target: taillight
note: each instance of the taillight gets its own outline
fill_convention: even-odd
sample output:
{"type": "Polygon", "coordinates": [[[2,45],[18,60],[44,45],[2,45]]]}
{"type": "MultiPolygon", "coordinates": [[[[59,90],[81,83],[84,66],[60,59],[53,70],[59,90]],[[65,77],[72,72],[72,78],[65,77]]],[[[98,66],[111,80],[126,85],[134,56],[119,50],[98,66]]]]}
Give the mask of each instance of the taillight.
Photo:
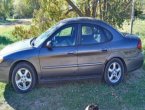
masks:
{"type": "Polygon", "coordinates": [[[137,46],[137,48],[141,50],[142,48],[142,43],[140,39],[139,40],[137,46]]]}

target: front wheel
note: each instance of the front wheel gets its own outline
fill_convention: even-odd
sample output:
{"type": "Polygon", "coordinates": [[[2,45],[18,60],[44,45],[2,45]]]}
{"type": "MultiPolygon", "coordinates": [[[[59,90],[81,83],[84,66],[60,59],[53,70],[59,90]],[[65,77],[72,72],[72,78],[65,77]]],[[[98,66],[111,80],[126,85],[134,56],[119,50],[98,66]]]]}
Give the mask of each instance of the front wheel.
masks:
{"type": "Polygon", "coordinates": [[[124,66],[121,60],[116,58],[115,58],[111,60],[107,63],[105,70],[104,77],[105,82],[110,85],[117,85],[118,84],[123,80],[124,76],[124,66]]]}
{"type": "Polygon", "coordinates": [[[36,74],[34,69],[30,64],[26,63],[20,63],[16,65],[13,70],[12,75],[12,80],[11,78],[12,82],[12,85],[15,91],[21,93],[25,93],[31,90],[32,90],[32,87],[33,89],[36,83],[36,74]]]}

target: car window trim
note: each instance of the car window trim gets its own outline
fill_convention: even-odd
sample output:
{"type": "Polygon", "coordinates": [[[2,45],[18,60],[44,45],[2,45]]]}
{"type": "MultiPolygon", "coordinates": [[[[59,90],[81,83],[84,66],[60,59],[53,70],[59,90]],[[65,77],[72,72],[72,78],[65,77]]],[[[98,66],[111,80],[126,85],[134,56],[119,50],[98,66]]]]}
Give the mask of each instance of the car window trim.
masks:
{"type": "MultiPolygon", "coordinates": [[[[93,45],[97,45],[107,43],[113,40],[113,35],[110,31],[102,26],[98,25],[99,24],[86,23],[80,23],[79,26],[78,30],[79,34],[78,32],[79,39],[78,44],[80,46],[86,46],[89,45],[87,46],[93,45]],[[82,28],[82,26],[93,26],[97,27],[97,26],[101,28],[102,28],[103,31],[104,32],[103,28],[104,30],[105,28],[108,32],[109,31],[109,32],[111,35],[112,36],[111,39],[106,42],[97,43],[89,44],[81,44],[82,28]]],[[[106,36],[106,33],[105,34],[106,36]]],[[[107,39],[108,39],[108,38],[107,37],[107,39]]]]}

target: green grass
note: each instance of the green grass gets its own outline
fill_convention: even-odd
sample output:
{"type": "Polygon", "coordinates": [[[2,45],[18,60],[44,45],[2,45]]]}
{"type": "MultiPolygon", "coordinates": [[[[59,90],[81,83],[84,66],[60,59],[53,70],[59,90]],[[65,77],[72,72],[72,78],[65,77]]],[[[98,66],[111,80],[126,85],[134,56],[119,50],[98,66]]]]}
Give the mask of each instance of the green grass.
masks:
{"type": "Polygon", "coordinates": [[[6,26],[1,26],[0,24],[0,49],[1,49],[7,45],[17,41],[20,39],[17,39],[14,35],[13,37],[12,33],[15,28],[15,26],[22,26],[26,29],[30,27],[29,25],[24,25],[26,24],[22,25],[24,24],[20,24],[16,25],[12,25],[8,26],[10,25],[6,26]]]}
{"type": "Polygon", "coordinates": [[[5,46],[16,41],[17,40],[12,34],[13,29],[14,31],[14,26],[8,26],[6,27],[0,27],[0,49],[1,49],[5,46]]]}
{"type": "MultiPolygon", "coordinates": [[[[5,110],[9,110],[13,109],[20,110],[84,110],[87,105],[93,103],[98,104],[100,109],[103,110],[144,110],[145,106],[145,73],[143,69],[140,69],[136,71],[128,74],[125,81],[119,85],[114,87],[110,86],[108,86],[102,82],[100,81],[89,80],[78,82],[67,82],[37,86],[34,90],[28,93],[24,94],[18,94],[14,92],[10,85],[2,83],[0,83],[0,109],[5,110]]],[[[9,26],[7,27],[0,27],[0,48],[4,48],[3,47],[18,40],[11,33],[14,28],[14,26],[9,26]]],[[[141,26],[137,26],[142,24],[142,28],[145,27],[145,21],[136,20],[134,27],[134,32],[140,35],[143,41],[145,38],[145,33],[144,29],[140,29],[141,26]]],[[[123,30],[128,32],[129,27],[125,22],[123,30]]],[[[143,44],[144,46],[144,41],[143,44]]]]}
{"type": "Polygon", "coordinates": [[[132,78],[130,73],[130,76],[127,76],[127,77],[129,81],[123,83],[119,85],[114,87],[108,86],[105,84],[101,82],[97,81],[93,81],[73,82],[67,83],[57,84],[51,87],[45,86],[40,86],[36,88],[31,92],[26,94],[19,94],[15,93],[9,85],[3,86],[5,89],[2,96],[2,102],[5,100],[9,106],[15,109],[28,110],[26,109],[37,110],[83,110],[88,104],[93,103],[98,104],[101,110],[120,110],[124,109],[131,110],[143,110],[145,105],[144,106],[145,100],[145,75],[140,76],[142,77],[136,78],[137,81],[130,80],[132,78]]]}

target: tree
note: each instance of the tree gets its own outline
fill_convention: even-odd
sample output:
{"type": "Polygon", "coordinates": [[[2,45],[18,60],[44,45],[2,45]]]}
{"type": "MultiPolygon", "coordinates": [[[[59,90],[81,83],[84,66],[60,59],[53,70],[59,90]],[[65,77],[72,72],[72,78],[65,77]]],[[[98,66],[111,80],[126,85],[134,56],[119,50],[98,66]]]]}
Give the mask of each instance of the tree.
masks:
{"type": "Polygon", "coordinates": [[[33,37],[37,36],[41,33],[45,31],[51,26],[55,24],[57,22],[61,20],[66,18],[75,16],[74,13],[69,13],[66,15],[65,15],[69,9],[70,8],[67,3],[66,1],[62,0],[40,0],[39,3],[39,9],[35,9],[34,13],[33,14],[33,23],[31,27],[30,26],[30,30],[24,30],[24,28],[22,27],[16,27],[14,32],[13,33],[15,36],[24,38],[28,38],[29,36],[33,36],[33,37]],[[28,33],[26,34],[20,34],[22,33],[28,33]]]}
{"type": "Polygon", "coordinates": [[[78,16],[85,16],[97,18],[105,21],[115,26],[117,26],[121,27],[123,23],[126,18],[129,18],[130,13],[130,9],[131,1],[133,0],[121,0],[123,1],[117,0],[78,0],[75,2],[74,2],[71,0],[66,0],[68,4],[69,5],[73,8],[71,10],[75,12],[78,16]]]}
{"type": "Polygon", "coordinates": [[[66,16],[66,14],[70,7],[67,4],[64,0],[42,0],[38,3],[40,3],[40,7],[39,9],[34,11],[34,16],[33,23],[34,23],[36,27],[40,29],[39,31],[42,32],[46,30],[47,29],[55,23],[61,20],[69,17],[73,17],[73,14],[68,13],[66,16]]]}
{"type": "Polygon", "coordinates": [[[85,16],[97,18],[105,21],[115,26],[117,26],[121,27],[125,19],[130,17],[130,10],[131,0],[121,0],[123,1],[115,0],[76,0],[75,2],[71,0],[49,0],[40,0],[39,2],[40,6],[39,9],[35,10],[34,13],[34,17],[33,22],[36,26],[36,27],[40,29],[40,32],[42,32],[52,25],[53,24],[65,18],[79,16],[85,16]]]}
{"type": "Polygon", "coordinates": [[[133,28],[134,16],[134,12],[135,8],[134,10],[135,0],[132,0],[132,4],[131,17],[131,23],[130,32],[132,35],[133,28]]]}
{"type": "Polygon", "coordinates": [[[32,18],[33,17],[33,13],[35,9],[39,9],[39,0],[14,0],[13,4],[14,12],[14,18],[32,18]]]}
{"type": "Polygon", "coordinates": [[[140,18],[140,17],[143,13],[143,12],[145,9],[144,10],[145,5],[145,1],[141,0],[136,0],[135,3],[135,8],[134,12],[135,10],[134,14],[136,18],[140,18]]]}
{"type": "MultiPolygon", "coordinates": [[[[51,26],[55,24],[57,22],[63,19],[71,17],[84,16],[97,18],[107,22],[112,25],[117,27],[121,27],[122,26],[125,19],[130,19],[131,0],[36,0],[39,4],[39,8],[35,9],[33,15],[33,24],[30,29],[29,31],[28,29],[29,36],[37,36],[41,33],[45,31],[51,26]]],[[[28,2],[34,1],[35,0],[24,0],[28,2]]]]}
{"type": "Polygon", "coordinates": [[[4,18],[2,19],[6,20],[6,18],[10,16],[10,14],[12,11],[11,12],[12,8],[12,0],[1,0],[0,5],[0,18],[4,18]]]}

